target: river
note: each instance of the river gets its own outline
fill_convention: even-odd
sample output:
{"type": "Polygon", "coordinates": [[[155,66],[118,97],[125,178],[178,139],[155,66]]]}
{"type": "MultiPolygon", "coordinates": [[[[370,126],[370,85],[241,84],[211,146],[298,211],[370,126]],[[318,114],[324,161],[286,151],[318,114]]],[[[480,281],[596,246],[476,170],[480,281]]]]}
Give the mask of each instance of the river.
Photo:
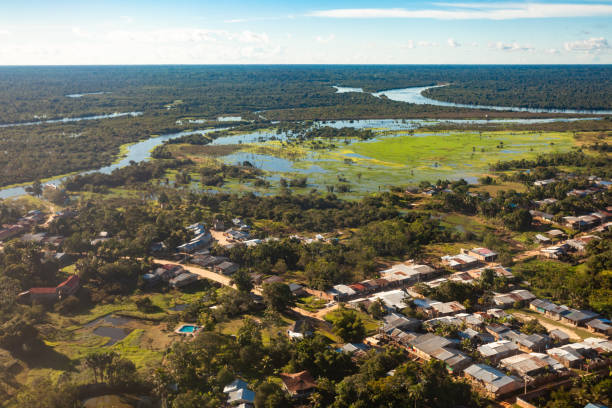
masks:
{"type": "MultiPolygon", "coordinates": [[[[465,120],[461,119],[451,120],[413,120],[407,119],[403,120],[391,119],[366,120],[323,121],[317,123],[325,126],[381,129],[394,130],[406,130],[415,129],[424,125],[431,125],[439,123],[493,123],[497,122],[518,123],[545,123],[559,121],[567,121],[586,120],[592,118],[544,118],[542,119],[507,119],[485,120],[465,120]]],[[[205,133],[228,128],[215,128],[217,129],[194,130],[168,134],[152,138],[130,145],[127,150],[127,154],[117,162],[111,165],[78,173],[83,174],[98,172],[109,174],[114,170],[129,165],[131,161],[138,162],[150,159],[150,152],[157,146],[167,140],[186,135],[198,133],[205,133]]],[[[432,87],[417,87],[384,91],[373,94],[377,96],[385,95],[390,99],[411,103],[474,108],[504,110],[527,110],[533,112],[542,112],[557,113],[562,111],[554,110],[531,110],[520,108],[480,107],[476,105],[463,105],[437,101],[424,97],[421,92],[432,87]]],[[[217,138],[211,143],[217,145],[251,143],[276,138],[284,139],[284,135],[264,130],[217,138]]],[[[128,115],[137,116],[143,114],[140,112],[113,113],[112,114],[82,117],[45,120],[37,122],[20,123],[0,125],[0,127],[22,126],[46,123],[75,122],[75,121],[101,119],[128,115]]],[[[26,194],[25,187],[19,186],[0,189],[0,198],[7,198],[26,194]]],[[[46,184],[59,185],[67,176],[60,176],[47,181],[46,184]]],[[[359,88],[351,88],[335,87],[340,92],[364,92],[359,88]]],[[[566,110],[565,113],[586,113],[576,111],[566,110]]],[[[612,113],[612,111],[597,111],[603,113],[612,113]]],[[[242,155],[236,159],[243,159],[242,155]]]]}

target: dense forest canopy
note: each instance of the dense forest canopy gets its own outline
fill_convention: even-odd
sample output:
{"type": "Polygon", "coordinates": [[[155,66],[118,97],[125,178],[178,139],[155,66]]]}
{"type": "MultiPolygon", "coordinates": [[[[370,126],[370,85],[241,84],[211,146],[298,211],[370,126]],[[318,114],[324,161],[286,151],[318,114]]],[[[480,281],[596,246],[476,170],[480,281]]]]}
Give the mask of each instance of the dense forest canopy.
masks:
{"type": "Polygon", "coordinates": [[[183,114],[196,113],[207,115],[273,109],[297,108],[337,105],[351,99],[350,95],[336,94],[331,85],[357,86],[369,92],[396,88],[451,83],[450,87],[438,88],[429,92],[436,99],[470,103],[509,105],[514,106],[601,109],[612,107],[612,103],[608,97],[612,91],[610,81],[612,66],[342,66],[305,66],[104,66],[80,67],[0,67],[0,123],[6,123],[31,120],[35,116],[60,117],[133,110],[154,111],[178,101],[174,107],[183,114]],[[71,99],[65,95],[104,92],[71,99]]]}

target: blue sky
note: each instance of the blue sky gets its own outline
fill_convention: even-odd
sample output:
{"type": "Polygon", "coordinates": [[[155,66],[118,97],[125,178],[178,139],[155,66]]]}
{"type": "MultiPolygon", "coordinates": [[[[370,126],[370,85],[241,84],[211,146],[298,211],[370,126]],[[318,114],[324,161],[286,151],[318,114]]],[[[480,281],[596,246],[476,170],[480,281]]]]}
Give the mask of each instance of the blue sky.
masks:
{"type": "Polygon", "coordinates": [[[549,63],[553,64],[612,63],[612,0],[554,1],[549,0],[484,2],[471,0],[453,1],[397,1],[373,0],[281,1],[277,0],[249,1],[220,0],[216,1],[176,0],[171,1],[139,0],[74,1],[64,0],[0,0],[0,65],[73,64],[192,64],[251,63],[292,64],[296,63],[403,64],[504,64],[549,63]]]}

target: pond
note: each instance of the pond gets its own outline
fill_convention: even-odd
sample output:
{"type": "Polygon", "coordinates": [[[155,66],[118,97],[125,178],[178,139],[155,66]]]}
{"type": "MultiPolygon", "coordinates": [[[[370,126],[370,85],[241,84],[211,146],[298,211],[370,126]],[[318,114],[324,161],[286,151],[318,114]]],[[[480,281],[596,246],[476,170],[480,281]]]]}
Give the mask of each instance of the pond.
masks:
{"type": "Polygon", "coordinates": [[[21,126],[30,126],[44,124],[63,123],[67,123],[83,121],[90,120],[97,120],[101,119],[114,118],[126,116],[130,116],[134,117],[139,116],[143,114],[142,112],[114,112],[116,113],[96,115],[77,117],[72,118],[46,119],[36,121],[26,122],[20,122],[4,124],[0,124],[0,128],[14,127],[21,126]]]}
{"type": "Polygon", "coordinates": [[[122,340],[130,334],[134,330],[129,328],[121,328],[105,326],[100,326],[93,330],[93,333],[97,335],[102,337],[106,337],[110,338],[108,342],[103,345],[105,346],[110,346],[122,340]]]}

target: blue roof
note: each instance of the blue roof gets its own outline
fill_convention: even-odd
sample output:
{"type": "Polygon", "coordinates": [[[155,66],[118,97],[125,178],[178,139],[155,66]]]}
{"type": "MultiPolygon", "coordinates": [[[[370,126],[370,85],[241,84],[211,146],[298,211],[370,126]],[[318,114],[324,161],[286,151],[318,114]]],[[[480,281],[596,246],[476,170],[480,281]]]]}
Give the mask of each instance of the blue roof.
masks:
{"type": "Polygon", "coordinates": [[[589,403],[583,408],[608,408],[607,406],[600,404],[589,403]]]}

